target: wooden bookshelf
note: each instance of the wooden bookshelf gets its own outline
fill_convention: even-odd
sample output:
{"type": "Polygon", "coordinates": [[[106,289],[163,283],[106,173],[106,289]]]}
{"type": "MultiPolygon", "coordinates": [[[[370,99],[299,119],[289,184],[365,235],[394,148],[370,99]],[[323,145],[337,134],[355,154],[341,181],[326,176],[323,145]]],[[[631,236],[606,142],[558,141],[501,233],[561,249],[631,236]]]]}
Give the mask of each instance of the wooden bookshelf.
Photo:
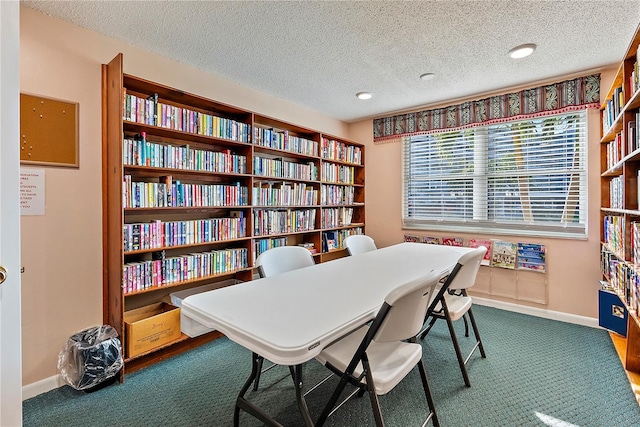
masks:
{"type": "MultiPolygon", "coordinates": [[[[114,326],[124,346],[127,339],[124,320],[126,311],[170,299],[170,293],[205,285],[222,286],[254,279],[254,262],[260,252],[277,245],[304,245],[312,250],[315,262],[326,262],[346,255],[341,242],[349,234],[365,233],[364,148],[361,144],[288,123],[123,73],[123,55],[119,53],[103,70],[103,322],[114,326]],[[331,236],[332,246],[327,248],[327,236],[331,236]]],[[[215,331],[193,338],[182,333],[180,338],[135,356],[126,356],[123,374],[219,337],[219,333],[215,331]]]]}
{"type": "MultiPolygon", "coordinates": [[[[615,347],[621,362],[623,366],[626,366],[627,344],[627,339],[620,335],[613,332],[610,332],[611,339],[615,347]]],[[[624,369],[629,380],[631,388],[639,405],[640,405],[640,373],[635,372],[624,369]]]]}
{"type": "Polygon", "coordinates": [[[601,165],[601,262],[605,284],[616,291],[629,314],[626,339],[612,332],[611,336],[625,368],[637,398],[639,394],[640,362],[640,328],[638,314],[640,306],[640,196],[638,179],[640,175],[640,89],[638,58],[638,48],[640,44],[640,25],[634,35],[601,106],[602,120],[602,136],[600,141],[601,165]]]}

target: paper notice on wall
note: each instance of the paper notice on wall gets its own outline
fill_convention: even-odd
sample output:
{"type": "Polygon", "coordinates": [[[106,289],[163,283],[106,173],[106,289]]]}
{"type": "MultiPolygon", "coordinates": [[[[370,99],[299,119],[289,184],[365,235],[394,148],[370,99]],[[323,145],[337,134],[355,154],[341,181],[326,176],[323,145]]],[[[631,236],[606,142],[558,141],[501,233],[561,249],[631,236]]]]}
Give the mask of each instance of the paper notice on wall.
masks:
{"type": "Polygon", "coordinates": [[[20,203],[21,215],[45,215],[45,169],[20,168],[20,203]]]}

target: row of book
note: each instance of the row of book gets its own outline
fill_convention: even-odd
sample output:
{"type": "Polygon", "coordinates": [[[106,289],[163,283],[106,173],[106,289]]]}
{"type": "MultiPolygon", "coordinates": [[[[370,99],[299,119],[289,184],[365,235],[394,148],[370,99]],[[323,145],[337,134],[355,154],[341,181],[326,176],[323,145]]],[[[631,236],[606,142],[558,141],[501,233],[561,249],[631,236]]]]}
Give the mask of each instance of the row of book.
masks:
{"type": "Polygon", "coordinates": [[[315,157],[318,156],[318,142],[290,134],[287,130],[282,130],[271,128],[265,128],[256,126],[254,129],[254,144],[266,147],[315,157]]]}
{"type": "Polygon", "coordinates": [[[321,192],[320,201],[322,205],[345,205],[354,204],[355,200],[355,188],[351,186],[331,185],[321,185],[321,192]]]}
{"type": "Polygon", "coordinates": [[[620,296],[628,307],[632,310],[638,313],[640,298],[640,276],[634,267],[621,260],[618,256],[603,246],[601,253],[601,268],[604,276],[607,280],[609,284],[620,296]]]}
{"type": "Polygon", "coordinates": [[[327,208],[322,210],[321,216],[321,220],[322,228],[328,228],[344,226],[350,225],[352,221],[353,215],[353,208],[339,207],[341,208],[327,208]]]}
{"type": "Polygon", "coordinates": [[[246,236],[246,218],[238,217],[236,218],[212,218],[183,221],[164,221],[156,220],[145,223],[129,223],[123,225],[123,248],[125,252],[172,247],[205,243],[241,238],[246,236]]]}
{"type": "Polygon", "coordinates": [[[603,134],[607,133],[620,113],[621,110],[625,103],[624,98],[623,90],[622,86],[615,88],[611,99],[606,102],[605,107],[602,112],[603,134]]]}
{"type": "Polygon", "coordinates": [[[189,184],[174,180],[170,176],[162,177],[162,182],[133,182],[131,175],[125,175],[123,185],[123,208],[188,207],[242,206],[248,206],[248,188],[238,183],[232,185],[218,184],[189,184]]]}
{"type": "Polygon", "coordinates": [[[282,246],[286,246],[288,241],[287,237],[278,237],[280,238],[275,238],[259,239],[254,241],[254,245],[253,262],[255,266],[255,261],[259,255],[268,250],[273,248],[282,246]]]}
{"type": "Polygon", "coordinates": [[[610,186],[609,192],[610,196],[610,207],[614,209],[623,209],[625,205],[624,202],[624,176],[617,176],[610,179],[609,187],[610,186]]]}
{"type": "Polygon", "coordinates": [[[223,151],[214,151],[195,149],[189,146],[179,146],[151,142],[146,139],[145,131],[138,139],[123,139],[123,165],[141,166],[198,171],[213,172],[236,173],[245,174],[247,170],[247,160],[246,156],[236,154],[227,149],[223,151]]]}
{"type": "Polygon", "coordinates": [[[360,147],[346,144],[342,142],[323,137],[321,147],[322,153],[322,157],[326,159],[333,160],[361,165],[362,163],[362,151],[360,147]]]}
{"type": "Polygon", "coordinates": [[[253,160],[253,166],[254,174],[257,175],[278,178],[286,178],[312,181],[316,181],[318,178],[318,168],[313,162],[303,163],[298,163],[289,161],[282,159],[265,158],[256,156],[253,160]]]}
{"type": "Polygon", "coordinates": [[[611,215],[603,216],[603,243],[607,246],[608,250],[619,255],[624,260],[625,246],[625,228],[624,230],[625,221],[622,216],[611,215]]]}
{"type": "Polygon", "coordinates": [[[629,80],[630,93],[633,95],[640,90],[640,71],[639,67],[640,57],[640,52],[636,52],[636,55],[629,80]]]}
{"type": "Polygon", "coordinates": [[[639,138],[640,132],[640,111],[637,111],[633,120],[628,121],[625,128],[615,136],[614,140],[608,143],[606,147],[606,159],[607,169],[611,169],[626,157],[639,150],[640,150],[640,142],[639,138]]]}
{"type": "Polygon", "coordinates": [[[623,139],[621,134],[617,134],[615,139],[606,145],[606,153],[607,169],[611,169],[619,163],[625,155],[625,150],[623,150],[624,146],[623,139]]]}
{"type": "Polygon", "coordinates": [[[124,100],[124,120],[139,123],[191,133],[220,138],[246,143],[250,142],[251,133],[249,124],[226,118],[212,115],[160,102],[157,93],[147,98],[143,98],[127,93],[125,88],[124,100]]]}
{"type": "Polygon", "coordinates": [[[322,244],[324,252],[329,252],[333,250],[344,249],[344,240],[347,236],[354,235],[361,235],[365,231],[360,227],[354,227],[354,228],[335,230],[326,231],[322,233],[322,244]]]}
{"type": "Polygon", "coordinates": [[[623,135],[627,142],[626,146],[627,150],[627,154],[633,153],[640,149],[640,142],[639,138],[640,132],[640,111],[637,111],[635,115],[634,120],[630,120],[627,124],[626,133],[623,135]]]}
{"type": "Polygon", "coordinates": [[[315,229],[316,209],[283,210],[254,209],[253,216],[254,236],[263,236],[314,230],[315,229]]]}
{"type": "Polygon", "coordinates": [[[500,268],[526,270],[541,272],[546,272],[546,246],[542,244],[523,242],[512,242],[495,239],[470,239],[465,243],[463,238],[459,237],[440,237],[409,235],[404,235],[405,242],[416,242],[430,244],[437,244],[460,247],[465,246],[475,248],[483,246],[488,249],[481,264],[500,268]]]}
{"type": "Polygon", "coordinates": [[[258,182],[254,184],[252,195],[252,202],[254,206],[308,206],[317,205],[318,201],[318,190],[304,183],[286,183],[258,182]]]}
{"type": "MultiPolygon", "coordinates": [[[[123,101],[123,120],[166,128],[191,133],[233,140],[247,143],[251,142],[251,125],[246,123],[160,102],[157,93],[146,98],[137,96],[127,92],[125,87],[123,101]]],[[[318,156],[318,142],[291,134],[286,130],[255,126],[253,134],[253,144],[310,156],[318,156]]],[[[362,164],[362,147],[346,144],[336,140],[322,137],[322,157],[326,159],[357,164],[362,164]]]]}
{"type": "Polygon", "coordinates": [[[127,92],[125,88],[124,103],[124,120],[137,123],[141,123],[149,125],[207,136],[211,136],[241,142],[251,142],[251,125],[234,120],[164,103],[158,100],[158,93],[146,98],[142,98],[127,92]]]}
{"type": "Polygon", "coordinates": [[[321,173],[322,181],[325,182],[347,184],[355,184],[355,168],[351,166],[347,166],[328,163],[323,163],[322,166],[321,173]]]}
{"type": "MultiPolygon", "coordinates": [[[[629,222],[630,236],[629,240],[630,244],[630,260],[635,267],[640,267],[640,222],[636,221],[629,222]]],[[[622,254],[625,252],[623,251],[617,253],[622,254]]]]}
{"type": "Polygon", "coordinates": [[[157,252],[157,259],[146,260],[137,262],[123,264],[123,279],[122,286],[124,294],[136,292],[197,279],[206,278],[225,273],[248,268],[248,250],[244,248],[230,248],[215,251],[196,253],[175,257],[164,257],[164,251],[157,252]]]}

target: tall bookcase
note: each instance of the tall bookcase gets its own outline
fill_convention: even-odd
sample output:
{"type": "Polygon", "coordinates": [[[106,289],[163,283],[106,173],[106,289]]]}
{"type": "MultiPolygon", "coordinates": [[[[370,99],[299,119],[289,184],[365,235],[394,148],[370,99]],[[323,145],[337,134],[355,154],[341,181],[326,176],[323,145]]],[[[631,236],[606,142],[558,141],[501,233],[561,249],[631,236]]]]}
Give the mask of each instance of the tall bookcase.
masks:
{"type": "MultiPolygon", "coordinates": [[[[225,286],[255,278],[254,260],[263,250],[282,245],[303,245],[311,251],[316,262],[325,262],[347,255],[341,243],[347,235],[364,233],[364,148],[361,144],[294,125],[123,73],[123,54],[103,66],[103,194],[104,322],[115,327],[124,345],[127,340],[124,321],[126,311],[168,299],[170,293],[204,285],[225,286]]],[[[125,354],[125,370],[129,372],[218,337],[219,333],[211,332],[194,338],[182,334],[179,340],[132,357],[125,354]]]]}
{"type": "Polygon", "coordinates": [[[602,117],[602,136],[600,146],[601,156],[601,260],[603,275],[603,284],[615,290],[626,307],[628,314],[625,366],[626,370],[633,372],[640,372],[640,320],[638,311],[640,299],[640,194],[639,190],[640,162],[640,86],[638,62],[638,48],[640,44],[640,27],[638,27],[601,107],[602,117]]]}

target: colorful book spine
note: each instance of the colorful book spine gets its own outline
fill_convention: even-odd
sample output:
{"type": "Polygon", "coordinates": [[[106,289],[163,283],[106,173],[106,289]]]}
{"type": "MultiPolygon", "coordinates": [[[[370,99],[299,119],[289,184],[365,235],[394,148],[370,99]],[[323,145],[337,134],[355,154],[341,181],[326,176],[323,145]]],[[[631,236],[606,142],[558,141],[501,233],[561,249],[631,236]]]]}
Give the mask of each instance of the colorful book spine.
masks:
{"type": "Polygon", "coordinates": [[[160,255],[156,259],[127,263],[123,267],[123,281],[122,286],[124,295],[163,286],[182,283],[228,273],[248,268],[248,250],[244,248],[231,248],[207,252],[195,253],[174,257],[167,257],[160,255]]]}

